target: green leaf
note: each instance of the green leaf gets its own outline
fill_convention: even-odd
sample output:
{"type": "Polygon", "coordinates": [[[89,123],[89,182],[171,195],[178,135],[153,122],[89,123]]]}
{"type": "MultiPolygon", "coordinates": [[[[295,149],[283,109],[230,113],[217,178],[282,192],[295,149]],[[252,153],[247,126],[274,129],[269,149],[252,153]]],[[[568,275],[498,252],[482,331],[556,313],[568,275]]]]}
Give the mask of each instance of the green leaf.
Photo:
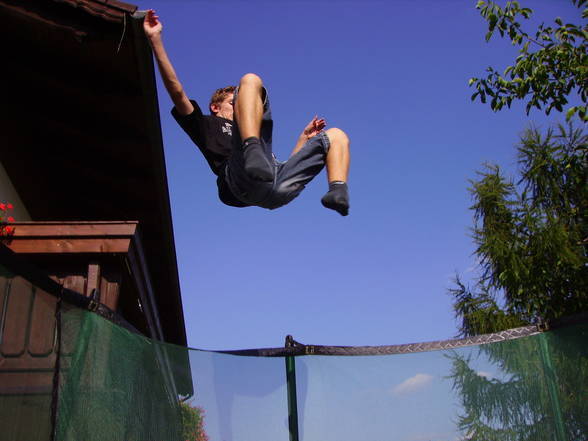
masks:
{"type": "Polygon", "coordinates": [[[577,111],[579,109],[575,106],[568,109],[568,111],[566,113],[566,121],[569,121],[577,111]]]}
{"type": "MultiPolygon", "coordinates": [[[[568,95],[577,90],[582,102],[586,103],[588,95],[588,58],[587,54],[588,40],[588,27],[572,24],[564,25],[560,17],[554,18],[556,26],[551,27],[541,24],[528,34],[522,31],[521,24],[518,20],[522,17],[528,18],[534,12],[528,8],[521,8],[516,1],[507,1],[504,10],[494,1],[477,1],[477,7],[482,9],[481,13],[488,23],[488,30],[485,36],[487,43],[496,31],[502,35],[506,29],[513,44],[520,46],[514,65],[506,68],[502,76],[492,66],[486,69],[487,74],[485,79],[469,79],[469,86],[477,86],[478,92],[484,92],[478,95],[483,103],[488,96],[499,98],[489,103],[494,110],[499,110],[515,100],[528,100],[527,114],[531,107],[543,108],[544,113],[549,113],[552,109],[565,110],[568,95]]],[[[588,0],[572,0],[584,4],[588,4],[588,0]]]]}
{"type": "Polygon", "coordinates": [[[492,30],[493,30],[496,25],[498,21],[498,17],[494,14],[491,14],[488,19],[489,23],[489,29],[492,30]]]}

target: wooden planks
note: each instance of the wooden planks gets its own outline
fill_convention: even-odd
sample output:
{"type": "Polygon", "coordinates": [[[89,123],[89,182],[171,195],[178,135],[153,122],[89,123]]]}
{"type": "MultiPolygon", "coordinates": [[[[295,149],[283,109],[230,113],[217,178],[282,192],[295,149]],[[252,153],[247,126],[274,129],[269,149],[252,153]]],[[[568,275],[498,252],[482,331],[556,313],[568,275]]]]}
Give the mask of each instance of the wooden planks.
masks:
{"type": "MultiPolygon", "coordinates": [[[[136,239],[138,222],[18,222],[13,224],[16,233],[7,241],[7,246],[17,253],[27,254],[30,259],[39,259],[49,266],[45,269],[53,279],[65,287],[95,299],[116,311],[118,307],[121,281],[128,268],[124,262],[136,239]]],[[[15,393],[25,394],[46,393],[51,390],[57,347],[57,339],[55,314],[57,299],[33,286],[22,277],[12,277],[9,273],[0,275],[0,395],[15,393]]],[[[130,286],[126,294],[134,297],[136,294],[130,286]]],[[[62,348],[66,355],[73,350],[66,345],[62,348]]]]}
{"type": "Polygon", "coordinates": [[[138,222],[19,222],[11,224],[14,228],[14,233],[5,244],[15,252],[25,254],[36,253],[127,253],[130,247],[131,241],[137,230],[138,222]]]}

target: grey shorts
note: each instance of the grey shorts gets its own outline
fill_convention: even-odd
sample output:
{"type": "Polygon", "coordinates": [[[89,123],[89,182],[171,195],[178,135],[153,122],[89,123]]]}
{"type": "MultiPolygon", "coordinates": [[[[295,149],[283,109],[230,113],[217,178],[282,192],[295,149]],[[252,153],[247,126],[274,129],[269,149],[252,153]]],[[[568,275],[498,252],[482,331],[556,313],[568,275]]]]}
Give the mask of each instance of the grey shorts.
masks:
{"type": "MultiPolygon", "coordinates": [[[[330,145],[328,136],[323,132],[307,141],[299,151],[284,162],[278,161],[272,151],[272,138],[273,122],[267,93],[264,88],[263,95],[264,110],[260,138],[261,142],[268,159],[274,166],[274,182],[262,182],[251,178],[245,173],[241,138],[239,137],[238,120],[234,120],[232,153],[226,166],[225,175],[225,180],[233,195],[244,203],[269,209],[275,209],[287,204],[299,195],[305,187],[325,166],[327,153],[330,145]]],[[[238,89],[234,95],[234,104],[238,98],[238,89]]]]}

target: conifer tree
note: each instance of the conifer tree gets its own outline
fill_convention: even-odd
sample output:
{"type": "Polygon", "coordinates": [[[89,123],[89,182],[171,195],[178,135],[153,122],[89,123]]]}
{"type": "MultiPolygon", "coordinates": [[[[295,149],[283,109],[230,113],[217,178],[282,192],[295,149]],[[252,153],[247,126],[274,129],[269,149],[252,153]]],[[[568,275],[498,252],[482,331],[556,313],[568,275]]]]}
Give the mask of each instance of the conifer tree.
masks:
{"type": "Polygon", "coordinates": [[[480,273],[472,290],[458,279],[455,288],[451,289],[456,315],[461,321],[459,334],[466,336],[492,332],[588,311],[588,137],[581,128],[559,126],[555,129],[549,129],[544,136],[535,127],[525,131],[518,146],[520,178],[515,182],[504,177],[497,165],[488,165],[472,183],[474,219],[473,237],[477,247],[475,252],[480,265],[480,273]]]}
{"type": "MultiPolygon", "coordinates": [[[[491,97],[491,109],[498,111],[516,99],[528,99],[527,114],[532,106],[562,112],[570,94],[576,90],[584,104],[566,110],[566,120],[578,114],[582,127],[560,125],[543,133],[535,128],[526,129],[517,146],[519,177],[507,180],[498,165],[487,165],[471,183],[474,217],[473,237],[480,271],[470,287],[457,278],[455,287],[450,289],[461,337],[496,332],[523,325],[534,324],[588,311],[588,140],[583,123],[586,119],[587,54],[588,28],[564,23],[556,19],[557,28],[541,26],[533,36],[523,31],[517,16],[527,18],[533,12],[511,0],[502,8],[494,2],[479,1],[477,6],[489,24],[488,41],[495,31],[509,36],[514,44],[523,45],[515,64],[501,75],[489,67],[487,78],[469,80],[478,90],[471,99],[491,97]],[[532,44],[541,47],[535,52],[530,51],[532,44]]],[[[476,371],[471,360],[456,353],[451,356],[453,369],[450,377],[460,398],[463,410],[458,419],[458,427],[468,441],[533,441],[537,440],[580,441],[588,439],[588,353],[588,327],[568,328],[529,339],[480,346],[480,355],[500,373],[499,377],[488,377],[476,371]]],[[[584,7],[588,0],[571,0],[577,7],[584,7]]],[[[584,8],[583,19],[588,15],[584,8]]]]}

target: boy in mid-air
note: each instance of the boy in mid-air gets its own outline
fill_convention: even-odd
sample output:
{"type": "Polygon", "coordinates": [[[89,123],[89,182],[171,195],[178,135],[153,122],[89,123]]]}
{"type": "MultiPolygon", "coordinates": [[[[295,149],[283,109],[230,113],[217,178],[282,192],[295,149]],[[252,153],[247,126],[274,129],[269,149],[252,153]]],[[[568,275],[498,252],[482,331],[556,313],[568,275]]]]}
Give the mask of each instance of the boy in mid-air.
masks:
{"type": "Polygon", "coordinates": [[[220,201],[228,205],[238,207],[255,206],[274,209],[291,202],[322,169],[326,164],[329,189],[320,201],[324,206],[346,216],[349,210],[349,199],[347,183],[350,158],[349,153],[349,139],[342,130],[334,128],[325,130],[325,119],[314,117],[301,133],[289,159],[284,162],[277,161],[272,152],[272,122],[268,96],[261,79],[256,74],[247,74],[242,77],[237,88],[231,86],[216,90],[209,105],[212,115],[204,115],[196,102],[187,97],[164,48],[162,37],[162,23],[151,9],[144,20],[144,31],[151,45],[163,82],[174,104],[172,115],[201,151],[216,176],[220,201]]]}

